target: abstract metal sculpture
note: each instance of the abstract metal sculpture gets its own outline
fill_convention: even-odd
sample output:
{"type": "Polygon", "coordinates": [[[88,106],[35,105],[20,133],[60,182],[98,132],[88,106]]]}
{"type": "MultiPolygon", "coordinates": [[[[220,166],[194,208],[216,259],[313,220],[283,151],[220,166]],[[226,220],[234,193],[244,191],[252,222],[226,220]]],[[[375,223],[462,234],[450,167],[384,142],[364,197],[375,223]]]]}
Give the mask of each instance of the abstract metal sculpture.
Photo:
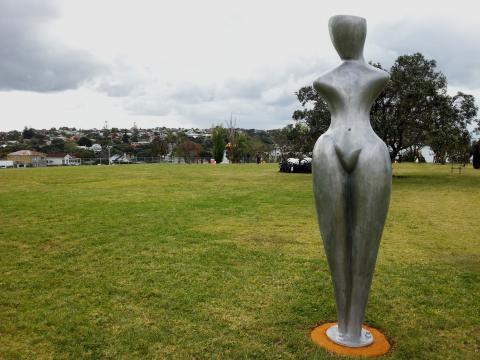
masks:
{"type": "Polygon", "coordinates": [[[380,241],[389,205],[391,186],[391,162],[386,145],[375,133],[371,127],[369,114],[372,103],[385,86],[390,77],[387,73],[366,63],[363,57],[363,50],[366,34],[366,20],[360,17],[339,15],[330,18],[329,29],[332,42],[342,60],[342,64],[318,78],[313,86],[327,103],[331,114],[330,128],[318,140],[314,148],[312,168],[316,206],[321,233],[333,281],[337,311],[338,323],[327,330],[327,336],[336,343],[348,347],[362,347],[373,343],[373,335],[362,326],[380,241]]]}

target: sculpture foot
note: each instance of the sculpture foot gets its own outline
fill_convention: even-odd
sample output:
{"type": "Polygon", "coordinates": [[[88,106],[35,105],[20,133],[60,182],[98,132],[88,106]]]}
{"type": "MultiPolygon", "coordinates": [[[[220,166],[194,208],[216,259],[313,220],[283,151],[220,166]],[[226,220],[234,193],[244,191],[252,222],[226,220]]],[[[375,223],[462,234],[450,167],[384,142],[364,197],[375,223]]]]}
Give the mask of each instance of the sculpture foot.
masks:
{"type": "Polygon", "coordinates": [[[372,344],[374,340],[371,332],[363,328],[362,329],[360,338],[354,339],[344,336],[340,333],[338,329],[338,325],[332,325],[326,332],[326,334],[330,340],[338,344],[343,346],[355,348],[368,346],[368,345],[372,344]]]}
{"type": "Polygon", "coordinates": [[[390,345],[386,337],[381,332],[374,328],[364,326],[364,329],[369,331],[372,336],[373,343],[367,346],[357,347],[350,347],[333,341],[327,334],[328,329],[337,328],[336,323],[325,323],[318,326],[313,329],[310,335],[312,340],[315,344],[328,351],[337,355],[357,357],[359,356],[364,357],[377,357],[386,354],[390,349],[390,345]]]}

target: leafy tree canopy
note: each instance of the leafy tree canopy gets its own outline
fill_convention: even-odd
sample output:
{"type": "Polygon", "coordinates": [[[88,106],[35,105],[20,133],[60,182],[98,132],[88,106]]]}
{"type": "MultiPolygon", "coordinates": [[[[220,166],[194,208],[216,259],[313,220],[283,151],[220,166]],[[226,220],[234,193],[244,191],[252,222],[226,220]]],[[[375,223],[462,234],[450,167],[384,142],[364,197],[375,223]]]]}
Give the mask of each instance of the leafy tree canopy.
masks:
{"type": "Polygon", "coordinates": [[[92,141],[88,138],[84,136],[80,138],[77,143],[79,146],[83,146],[90,147],[92,146],[92,141]]]}
{"type": "MultiPolygon", "coordinates": [[[[387,145],[392,161],[402,150],[418,148],[429,144],[439,162],[444,162],[446,157],[468,149],[470,142],[470,135],[466,126],[476,121],[477,111],[473,96],[460,92],[453,96],[447,95],[447,80],[444,74],[437,70],[435,60],[426,59],[421,53],[399,56],[389,71],[391,78],[386,87],[372,105],[371,114],[372,127],[377,134],[387,145]]],[[[311,85],[301,88],[296,94],[301,106],[292,116],[295,121],[296,125],[288,129],[290,136],[295,138],[298,144],[297,150],[303,152],[310,152],[319,136],[328,129],[330,122],[330,114],[326,103],[311,85]],[[299,124],[306,126],[306,130],[295,129],[299,124]]],[[[371,64],[379,69],[383,69],[380,64],[371,64]]]]}
{"type": "Polygon", "coordinates": [[[223,127],[224,126],[218,125],[212,129],[212,134],[213,152],[213,156],[215,160],[218,164],[222,162],[226,144],[227,131],[228,130],[223,127]]]}

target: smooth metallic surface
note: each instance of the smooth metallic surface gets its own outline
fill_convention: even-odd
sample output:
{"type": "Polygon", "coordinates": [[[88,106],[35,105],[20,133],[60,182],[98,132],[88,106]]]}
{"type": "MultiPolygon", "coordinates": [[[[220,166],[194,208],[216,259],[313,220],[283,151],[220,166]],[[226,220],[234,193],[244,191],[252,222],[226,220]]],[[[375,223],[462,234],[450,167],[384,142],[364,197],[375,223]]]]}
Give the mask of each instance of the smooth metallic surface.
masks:
{"type": "Polygon", "coordinates": [[[367,330],[362,328],[360,338],[359,340],[353,341],[351,339],[343,337],[343,334],[338,331],[338,325],[334,325],[329,328],[326,332],[329,339],[338,344],[349,347],[362,347],[367,346],[373,343],[373,337],[371,333],[367,330]]]}
{"type": "Polygon", "coordinates": [[[366,19],[353,16],[333,16],[329,22],[330,35],[335,48],[343,61],[340,65],[318,78],[314,83],[314,87],[327,103],[331,114],[331,126],[317,141],[313,151],[312,167],[315,199],[319,224],[334,286],[338,320],[338,333],[333,340],[342,339],[340,343],[346,346],[363,346],[362,325],[381,237],[389,205],[391,186],[391,162],[386,145],[374,132],[370,124],[369,111],[374,100],[385,86],[389,78],[388,74],[367,64],[363,58],[363,49],[366,33],[366,19]]]}

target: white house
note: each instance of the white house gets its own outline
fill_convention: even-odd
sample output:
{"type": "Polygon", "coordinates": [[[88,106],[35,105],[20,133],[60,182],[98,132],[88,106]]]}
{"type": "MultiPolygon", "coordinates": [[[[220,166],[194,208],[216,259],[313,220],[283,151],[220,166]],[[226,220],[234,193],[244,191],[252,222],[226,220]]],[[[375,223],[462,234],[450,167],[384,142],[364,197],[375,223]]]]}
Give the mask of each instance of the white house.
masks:
{"type": "Polygon", "coordinates": [[[14,166],[14,162],[10,160],[0,160],[0,168],[11,168],[9,167],[13,168],[14,166]]]}
{"type": "Polygon", "coordinates": [[[55,155],[57,154],[53,154],[51,155],[47,155],[47,166],[62,166],[63,164],[63,156],[55,155]]]}
{"type": "Polygon", "coordinates": [[[75,157],[68,154],[54,153],[55,154],[51,154],[47,155],[47,166],[73,166],[80,165],[81,163],[81,159],[75,157]]]}
{"type": "Polygon", "coordinates": [[[202,136],[203,135],[192,130],[189,130],[186,132],[186,136],[190,138],[194,138],[195,139],[202,136]]]}
{"type": "Polygon", "coordinates": [[[81,164],[81,159],[79,158],[77,158],[68,154],[64,157],[63,161],[63,165],[68,166],[77,166],[81,164]]]}

